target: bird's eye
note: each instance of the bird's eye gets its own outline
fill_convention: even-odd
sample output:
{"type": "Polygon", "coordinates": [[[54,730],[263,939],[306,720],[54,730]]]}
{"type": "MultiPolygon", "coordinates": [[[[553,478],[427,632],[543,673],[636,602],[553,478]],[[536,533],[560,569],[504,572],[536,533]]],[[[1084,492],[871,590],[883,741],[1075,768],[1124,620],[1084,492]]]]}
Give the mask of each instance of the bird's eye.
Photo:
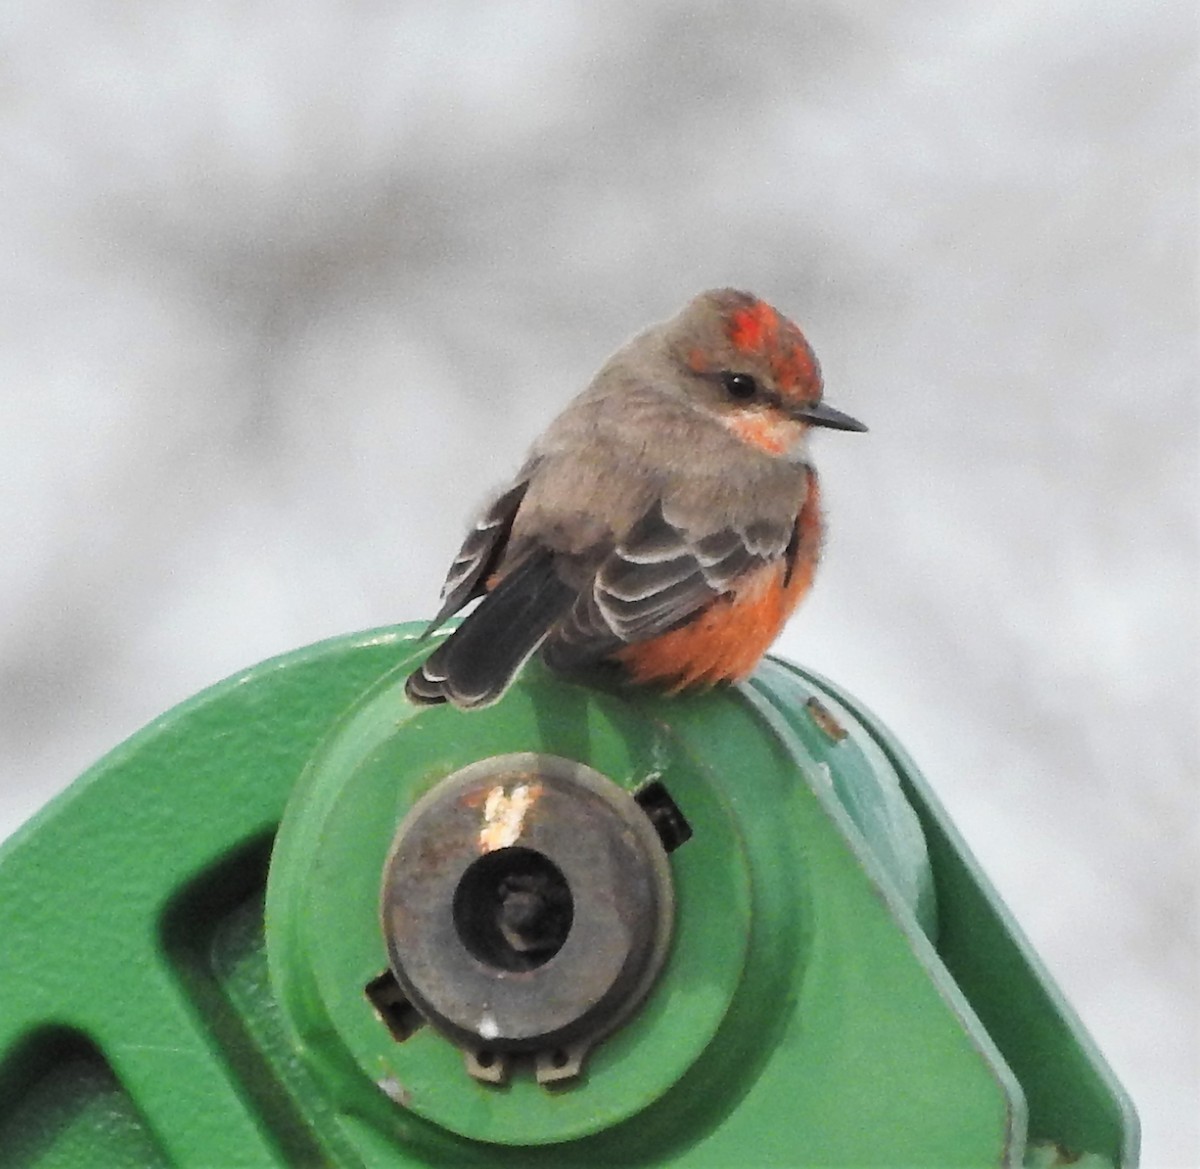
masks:
{"type": "Polygon", "coordinates": [[[735,399],[744,400],[750,399],[758,393],[759,387],[754,377],[744,373],[726,372],[721,375],[722,383],[727,393],[735,399]]]}

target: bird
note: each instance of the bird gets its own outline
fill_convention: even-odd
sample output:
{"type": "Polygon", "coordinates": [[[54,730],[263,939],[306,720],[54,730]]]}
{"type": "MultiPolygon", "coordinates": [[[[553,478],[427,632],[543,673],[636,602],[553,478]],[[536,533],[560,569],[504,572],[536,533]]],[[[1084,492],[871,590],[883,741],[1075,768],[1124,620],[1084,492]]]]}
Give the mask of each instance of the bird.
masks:
{"type": "Polygon", "coordinates": [[[819,483],[808,449],[812,427],[865,432],[862,422],[824,403],[820,366],[801,329],[770,304],[747,291],[725,288],[701,292],[670,319],[645,330],[617,350],[533,444],[521,468],[477,518],[449,569],[427,637],[478,597],[479,602],[405,681],[405,696],[418,706],[445,703],[466,711],[498,702],[527,661],[537,653],[553,673],[574,680],[596,677],[675,694],[748,678],[812,583],[824,535],[819,483]]]}

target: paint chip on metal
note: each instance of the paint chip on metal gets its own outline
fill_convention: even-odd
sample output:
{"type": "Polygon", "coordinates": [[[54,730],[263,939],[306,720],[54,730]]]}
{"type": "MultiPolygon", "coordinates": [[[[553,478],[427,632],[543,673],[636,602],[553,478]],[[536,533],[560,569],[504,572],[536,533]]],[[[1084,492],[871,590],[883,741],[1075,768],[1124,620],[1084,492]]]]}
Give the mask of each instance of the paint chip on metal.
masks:
{"type": "Polygon", "coordinates": [[[385,1076],[377,1081],[377,1085],[383,1093],[396,1103],[402,1106],[407,1106],[411,1099],[411,1093],[393,1076],[385,1076]]]}
{"type": "Polygon", "coordinates": [[[484,806],[484,822],[479,833],[479,849],[482,854],[513,846],[522,835],[526,815],[536,802],[542,791],[541,785],[520,783],[514,786],[509,794],[504,785],[497,785],[488,792],[484,806]]]}
{"type": "Polygon", "coordinates": [[[806,705],[814,723],[831,741],[838,743],[845,739],[848,733],[826,706],[815,697],[810,697],[807,701],[806,705]]]}

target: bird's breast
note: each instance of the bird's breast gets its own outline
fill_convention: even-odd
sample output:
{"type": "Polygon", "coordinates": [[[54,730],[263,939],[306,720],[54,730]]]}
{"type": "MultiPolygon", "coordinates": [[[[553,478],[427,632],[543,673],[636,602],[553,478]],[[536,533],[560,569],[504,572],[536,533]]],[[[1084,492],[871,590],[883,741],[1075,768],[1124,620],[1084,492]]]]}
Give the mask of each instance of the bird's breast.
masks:
{"type": "Polygon", "coordinates": [[[815,475],[810,476],[810,488],[796,521],[794,551],[790,557],[782,557],[746,573],[727,594],[716,598],[684,625],[648,641],[629,645],[615,654],[634,683],[661,685],[672,691],[742,680],[750,674],[775,640],[794,609],[812,585],[821,542],[819,492],[815,475]]]}

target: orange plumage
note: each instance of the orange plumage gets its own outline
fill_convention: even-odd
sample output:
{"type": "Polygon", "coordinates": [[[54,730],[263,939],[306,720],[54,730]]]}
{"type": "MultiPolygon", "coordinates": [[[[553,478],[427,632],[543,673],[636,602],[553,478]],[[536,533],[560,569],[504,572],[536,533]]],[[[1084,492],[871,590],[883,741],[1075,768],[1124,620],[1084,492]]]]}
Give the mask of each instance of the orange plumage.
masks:
{"type": "Polygon", "coordinates": [[[716,600],[685,625],[649,641],[630,645],[615,654],[634,682],[658,684],[673,692],[694,686],[710,686],[720,682],[742,680],[750,674],[812,584],[820,547],[821,523],[818,482],[815,473],[810,473],[808,496],[796,521],[797,553],[791,569],[782,561],[769,564],[742,578],[733,594],[716,600]]]}

